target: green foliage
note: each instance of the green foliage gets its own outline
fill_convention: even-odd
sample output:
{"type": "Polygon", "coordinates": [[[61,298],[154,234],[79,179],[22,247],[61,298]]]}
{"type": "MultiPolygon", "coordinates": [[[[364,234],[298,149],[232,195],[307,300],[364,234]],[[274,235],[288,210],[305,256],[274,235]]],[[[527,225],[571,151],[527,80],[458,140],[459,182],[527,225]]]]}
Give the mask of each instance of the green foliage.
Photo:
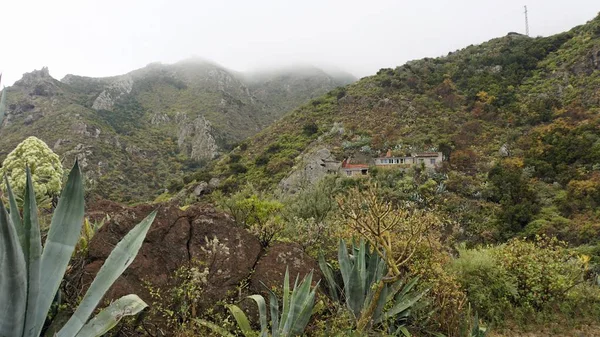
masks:
{"type": "Polygon", "coordinates": [[[559,304],[564,305],[565,311],[571,314],[586,307],[594,311],[598,310],[597,294],[587,299],[578,297],[577,293],[588,286],[582,283],[587,262],[565,248],[563,244],[554,239],[538,237],[532,242],[519,239],[514,239],[501,246],[471,250],[460,248],[460,257],[453,262],[452,268],[465,289],[473,308],[486,320],[502,326],[508,320],[537,317],[552,316],[559,304]]]}
{"type": "MultiPolygon", "coordinates": [[[[76,245],[84,218],[83,186],[81,173],[76,162],[71,172],[52,219],[52,223],[44,246],[41,245],[40,230],[33,181],[30,171],[26,170],[25,194],[22,219],[17,211],[16,202],[9,183],[7,183],[7,192],[11,210],[10,215],[6,209],[4,203],[0,201],[0,252],[4,258],[0,267],[0,302],[3,308],[0,312],[0,336],[40,336],[49,310],[76,245]]],[[[134,315],[146,307],[145,303],[134,294],[122,298],[101,312],[90,321],[89,318],[105,293],[112,284],[131,263],[136,255],[154,218],[156,213],[152,213],[121,240],[106,260],[74,313],[57,335],[61,337],[76,336],[100,336],[113,326],[125,315],[134,315]]]]}
{"type": "MultiPolygon", "coordinates": [[[[59,157],[42,141],[35,137],[29,137],[22,142],[11,152],[8,155],[0,168],[0,176],[6,176],[9,182],[14,189],[19,200],[24,196],[27,178],[25,167],[28,167],[32,175],[34,190],[39,202],[45,197],[50,198],[58,195],[62,187],[63,169],[59,157]]],[[[7,192],[7,185],[3,185],[3,191],[7,192]]]]}
{"type": "MultiPolygon", "coordinates": [[[[271,320],[271,337],[288,337],[302,336],[307,325],[312,315],[317,286],[311,289],[312,277],[312,272],[304,277],[300,284],[297,277],[292,290],[290,287],[289,273],[286,268],[283,287],[283,304],[280,312],[279,301],[273,290],[268,289],[269,295],[269,308],[271,320]]],[[[264,297],[260,295],[253,295],[248,297],[256,302],[259,312],[260,328],[260,332],[254,331],[251,327],[248,318],[238,306],[232,304],[226,306],[230,311],[236,320],[238,325],[245,337],[255,337],[259,335],[263,337],[269,336],[269,330],[267,322],[267,307],[264,297]]],[[[200,324],[210,328],[215,332],[227,337],[232,336],[208,321],[199,321],[200,324]]]]}
{"type": "Polygon", "coordinates": [[[338,257],[343,284],[339,286],[336,282],[332,267],[325,262],[322,255],[319,260],[319,266],[327,282],[329,295],[332,299],[342,302],[352,314],[355,319],[355,328],[360,332],[371,329],[384,323],[389,323],[396,334],[406,330],[405,323],[410,314],[411,309],[421,298],[426,292],[417,293],[412,290],[417,281],[416,277],[405,284],[400,280],[393,282],[388,282],[383,279],[387,274],[386,262],[362,240],[358,246],[352,245],[350,256],[344,241],[340,239],[338,257]],[[367,322],[367,326],[362,326],[363,322],[367,322]]]}
{"type": "Polygon", "coordinates": [[[270,243],[283,229],[283,221],[280,216],[283,208],[283,204],[276,200],[271,198],[266,195],[255,190],[253,186],[247,185],[244,189],[230,196],[226,196],[217,191],[213,193],[213,199],[220,208],[228,212],[233,216],[236,223],[244,227],[257,236],[264,247],[267,247],[270,243]]]}
{"type": "MultiPolygon", "coordinates": [[[[167,328],[174,332],[192,331],[194,328],[194,319],[200,315],[199,303],[204,295],[204,289],[206,285],[209,274],[208,268],[201,262],[193,260],[188,265],[184,265],[176,270],[174,274],[170,276],[166,286],[160,286],[145,282],[145,287],[148,291],[152,299],[152,304],[150,312],[150,316],[152,320],[165,321],[167,328]]],[[[213,254],[212,250],[209,255],[213,254]]]]}
{"type": "Polygon", "coordinates": [[[530,183],[526,172],[520,167],[512,163],[502,162],[497,164],[488,172],[488,177],[490,184],[488,192],[490,200],[499,203],[502,207],[497,219],[499,232],[502,238],[509,238],[523,230],[528,223],[533,220],[534,215],[539,211],[539,204],[537,196],[530,183]]]}
{"type": "Polygon", "coordinates": [[[83,223],[82,232],[75,248],[74,255],[79,256],[87,256],[89,249],[89,245],[91,241],[94,236],[103,226],[106,220],[110,220],[108,214],[105,218],[99,221],[95,221],[91,222],[89,218],[85,218],[83,223]]]}

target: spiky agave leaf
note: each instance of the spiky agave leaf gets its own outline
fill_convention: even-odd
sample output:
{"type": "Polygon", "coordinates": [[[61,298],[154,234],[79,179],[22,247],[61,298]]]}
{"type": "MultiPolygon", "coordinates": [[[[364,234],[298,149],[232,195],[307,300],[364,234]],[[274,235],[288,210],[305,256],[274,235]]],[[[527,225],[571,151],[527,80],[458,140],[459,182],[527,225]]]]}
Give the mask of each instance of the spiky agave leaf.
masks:
{"type": "Polygon", "coordinates": [[[106,292],[127,267],[132,263],[139,250],[150,227],[156,215],[155,210],[131,230],[114,248],[96,276],[75,312],[59,332],[57,337],[67,337],[74,336],[82,327],[87,321],[106,292]]]}
{"type": "Polygon", "coordinates": [[[23,329],[25,318],[27,298],[27,273],[25,259],[19,240],[17,233],[4,206],[3,202],[0,202],[0,258],[0,290],[0,336],[22,336],[23,329]]]}
{"type": "Polygon", "coordinates": [[[132,294],[121,297],[105,308],[86,324],[82,328],[76,335],[76,337],[93,337],[102,336],[118,324],[121,319],[126,316],[136,315],[148,306],[147,304],[136,295],[132,294]]]}

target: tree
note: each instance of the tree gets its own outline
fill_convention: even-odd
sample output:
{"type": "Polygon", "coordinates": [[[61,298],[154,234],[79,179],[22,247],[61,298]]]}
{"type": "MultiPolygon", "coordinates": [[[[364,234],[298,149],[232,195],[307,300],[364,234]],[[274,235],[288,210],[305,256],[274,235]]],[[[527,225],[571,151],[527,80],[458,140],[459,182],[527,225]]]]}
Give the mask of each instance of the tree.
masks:
{"type": "MultiPolygon", "coordinates": [[[[18,196],[23,196],[26,184],[26,167],[29,167],[32,175],[35,194],[39,199],[56,197],[60,193],[63,175],[63,169],[59,157],[41,140],[33,136],[26,139],[22,142],[11,152],[7,156],[0,169],[0,176],[5,176],[12,187],[18,196]]],[[[6,193],[6,183],[1,186],[6,193]]]]}

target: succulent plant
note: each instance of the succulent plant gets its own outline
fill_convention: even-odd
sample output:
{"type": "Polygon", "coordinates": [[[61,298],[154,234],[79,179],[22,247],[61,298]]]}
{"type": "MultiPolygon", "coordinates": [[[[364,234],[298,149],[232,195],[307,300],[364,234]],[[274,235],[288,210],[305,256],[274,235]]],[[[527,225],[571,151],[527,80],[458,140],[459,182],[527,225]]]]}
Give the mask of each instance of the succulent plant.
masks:
{"type": "MultiPolygon", "coordinates": [[[[278,299],[274,292],[267,288],[269,293],[270,300],[271,330],[271,334],[269,334],[266,301],[262,295],[252,295],[247,297],[256,302],[259,310],[259,319],[261,328],[259,332],[253,330],[246,315],[238,306],[231,304],[227,306],[245,337],[252,337],[256,336],[265,337],[289,337],[300,336],[303,334],[312,314],[317,286],[311,289],[312,277],[312,272],[304,277],[300,284],[297,277],[292,291],[290,288],[289,275],[287,268],[286,270],[283,287],[283,304],[281,313],[278,299]]],[[[204,320],[198,320],[198,323],[209,328],[223,336],[228,337],[233,336],[232,334],[215,324],[204,320]]]]}
{"type": "Polygon", "coordinates": [[[322,255],[319,259],[320,268],[327,282],[330,297],[336,301],[343,303],[356,319],[358,328],[361,321],[369,322],[368,327],[390,320],[393,320],[394,330],[407,336],[408,332],[403,323],[409,315],[412,307],[417,303],[426,292],[415,292],[413,289],[419,278],[414,278],[405,283],[401,280],[389,283],[384,279],[388,269],[385,262],[376,252],[371,252],[368,244],[361,240],[358,246],[353,243],[351,249],[352,254],[348,254],[348,249],[344,241],[340,240],[338,251],[338,259],[343,285],[339,285],[336,281],[332,267],[324,259],[322,255]],[[382,290],[378,293],[377,289],[381,284],[382,290]],[[373,300],[378,304],[372,307],[373,300]]]}
{"type": "MultiPolygon", "coordinates": [[[[0,201],[0,337],[37,337],[41,334],[50,308],[56,295],[79,237],[84,219],[84,195],[82,175],[76,162],[71,171],[52,218],[48,235],[42,247],[35,194],[29,169],[27,169],[26,185],[22,219],[9,183],[5,178],[10,213],[4,204],[0,201]]],[[[137,295],[127,295],[115,301],[90,320],[89,318],[108,289],[127,267],[132,263],[157,212],[153,212],[128,233],[115,247],[96,276],[75,312],[57,334],[58,337],[77,337],[101,336],[117,324],[121,317],[136,314],[147,306],[137,295]]]]}

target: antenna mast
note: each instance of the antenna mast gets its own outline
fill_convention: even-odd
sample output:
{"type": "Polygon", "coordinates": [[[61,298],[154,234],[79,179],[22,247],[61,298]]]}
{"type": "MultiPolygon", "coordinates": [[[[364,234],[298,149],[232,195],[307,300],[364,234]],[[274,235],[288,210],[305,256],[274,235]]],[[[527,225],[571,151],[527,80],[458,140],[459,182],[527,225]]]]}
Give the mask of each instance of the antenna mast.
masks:
{"type": "Polygon", "coordinates": [[[529,36],[529,32],[528,17],[528,12],[526,4],[524,7],[525,22],[526,30],[526,35],[529,36]]]}

